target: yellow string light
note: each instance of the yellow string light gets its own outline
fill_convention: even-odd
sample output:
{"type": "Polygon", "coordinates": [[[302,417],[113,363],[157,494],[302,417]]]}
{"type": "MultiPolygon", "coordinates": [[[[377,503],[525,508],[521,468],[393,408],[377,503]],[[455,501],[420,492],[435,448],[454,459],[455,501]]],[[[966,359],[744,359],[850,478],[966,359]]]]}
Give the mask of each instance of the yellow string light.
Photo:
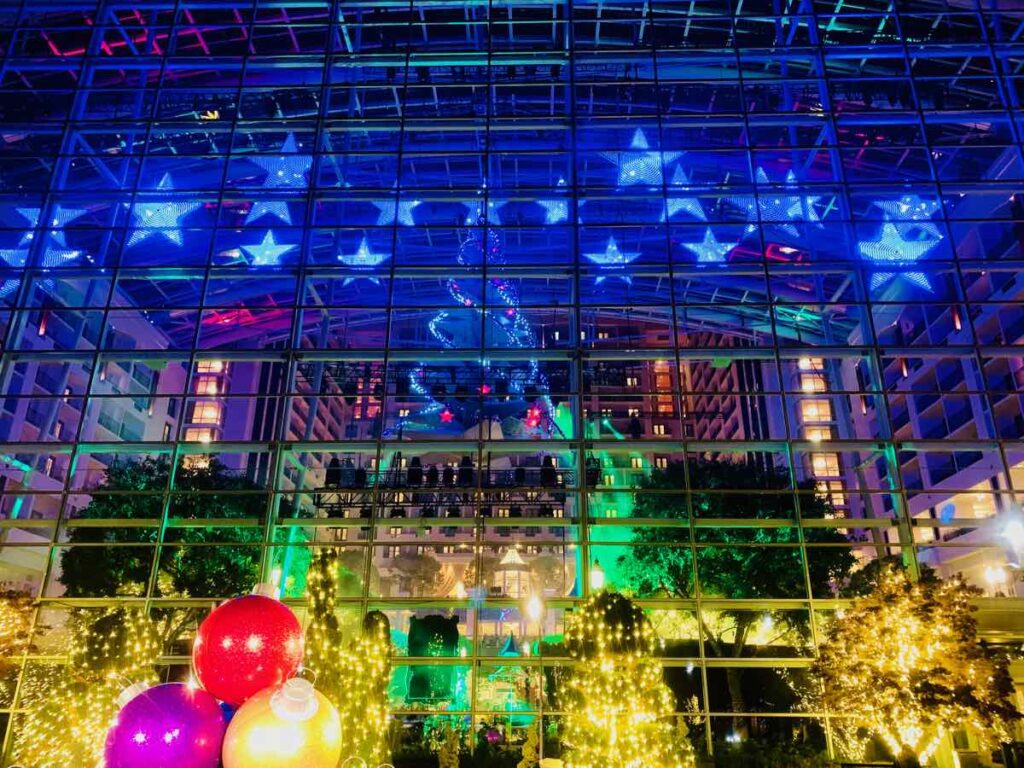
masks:
{"type": "Polygon", "coordinates": [[[119,710],[118,698],[126,686],[135,682],[153,684],[157,682],[154,669],[161,650],[157,627],[144,611],[133,609],[110,609],[95,617],[73,616],[70,621],[71,639],[66,665],[54,669],[47,677],[36,684],[37,690],[23,692],[22,699],[31,698],[32,703],[15,735],[14,750],[16,763],[27,768],[66,768],[70,766],[102,766],[106,731],[119,710]]]}
{"type": "Polygon", "coordinates": [[[570,655],[577,663],[575,671],[561,687],[559,694],[563,711],[563,742],[567,751],[565,768],[687,768],[694,765],[693,749],[675,721],[675,698],[665,683],[661,666],[655,657],[657,639],[643,611],[619,594],[603,592],[594,595],[566,621],[566,642],[570,655]]]}
{"type": "Polygon", "coordinates": [[[957,578],[942,582],[912,583],[902,570],[890,568],[881,572],[875,590],[836,617],[815,667],[823,682],[825,704],[837,718],[833,728],[859,748],[867,745],[855,735],[860,728],[878,737],[896,758],[910,753],[925,765],[951,731],[972,726],[980,738],[1006,739],[1009,722],[1018,716],[1011,702],[1012,686],[1005,659],[989,655],[979,643],[970,600],[976,592],[957,578]]]}
{"type": "Polygon", "coordinates": [[[306,666],[316,673],[317,686],[338,709],[342,725],[343,755],[356,757],[373,766],[388,759],[388,741],[389,719],[387,693],[391,672],[391,654],[390,629],[384,614],[372,613],[367,616],[362,633],[347,641],[343,638],[337,616],[339,556],[334,549],[323,549],[314,553],[307,578],[307,601],[310,617],[306,635],[306,666]]]}

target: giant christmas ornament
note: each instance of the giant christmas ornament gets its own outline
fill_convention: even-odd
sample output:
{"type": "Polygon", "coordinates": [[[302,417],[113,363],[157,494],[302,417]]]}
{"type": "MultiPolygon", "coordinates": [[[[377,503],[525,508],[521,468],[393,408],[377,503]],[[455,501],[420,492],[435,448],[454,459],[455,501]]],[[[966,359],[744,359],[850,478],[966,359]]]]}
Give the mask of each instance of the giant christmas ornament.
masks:
{"type": "Polygon", "coordinates": [[[282,686],[266,690],[249,699],[235,714],[227,730],[222,754],[224,768],[336,768],[341,756],[341,726],[338,712],[328,699],[313,688],[312,683],[294,677],[282,686]]]}
{"type": "Polygon", "coordinates": [[[274,598],[254,594],[229,600],[212,611],[199,627],[193,648],[193,663],[196,674],[205,689],[214,696],[234,706],[239,705],[258,692],[268,687],[281,685],[297,671],[303,656],[303,637],[299,621],[288,607],[274,598]]]}
{"type": "Polygon", "coordinates": [[[169,683],[144,690],[133,697],[124,705],[108,732],[105,747],[105,768],[217,768],[227,721],[217,701],[208,692],[180,683],[169,683]]]}

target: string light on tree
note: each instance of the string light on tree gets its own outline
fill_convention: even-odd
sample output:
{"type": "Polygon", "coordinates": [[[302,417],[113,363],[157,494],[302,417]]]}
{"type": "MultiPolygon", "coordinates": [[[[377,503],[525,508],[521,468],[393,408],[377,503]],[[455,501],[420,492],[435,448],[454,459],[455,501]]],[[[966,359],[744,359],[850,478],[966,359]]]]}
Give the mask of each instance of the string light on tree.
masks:
{"type": "Polygon", "coordinates": [[[676,708],[674,697],[664,681],[663,669],[655,657],[657,640],[650,623],[641,609],[619,593],[600,592],[593,595],[566,620],[565,644],[575,664],[573,672],[558,692],[563,712],[563,739],[566,768],[683,768],[695,765],[692,747],[672,720],[676,708]]]}
{"type": "Polygon", "coordinates": [[[361,633],[348,642],[343,638],[337,617],[340,557],[336,548],[319,549],[313,556],[307,578],[306,595],[310,620],[306,635],[307,639],[305,666],[315,673],[319,690],[337,707],[342,729],[342,753],[374,766],[389,757],[388,742],[389,719],[387,689],[390,681],[392,648],[388,620],[381,612],[371,612],[365,617],[361,633]]]}
{"type": "Polygon", "coordinates": [[[73,615],[69,626],[71,641],[66,665],[55,670],[45,686],[31,697],[37,704],[29,708],[14,743],[15,763],[34,768],[68,768],[72,766],[102,765],[107,729],[120,708],[120,699],[127,680],[148,685],[156,684],[154,669],[161,650],[158,629],[145,612],[133,609],[112,609],[93,617],[84,612],[73,615]]]}
{"type": "Polygon", "coordinates": [[[840,715],[880,738],[903,766],[926,764],[945,738],[956,730],[969,729],[984,741],[1001,742],[1009,737],[1009,725],[1021,716],[1013,705],[1013,685],[1006,658],[987,651],[978,641],[972,601],[979,591],[956,578],[941,582],[933,577],[913,583],[903,571],[889,566],[881,571],[873,591],[837,616],[821,649],[814,669],[822,679],[824,704],[835,714],[840,715]]]}

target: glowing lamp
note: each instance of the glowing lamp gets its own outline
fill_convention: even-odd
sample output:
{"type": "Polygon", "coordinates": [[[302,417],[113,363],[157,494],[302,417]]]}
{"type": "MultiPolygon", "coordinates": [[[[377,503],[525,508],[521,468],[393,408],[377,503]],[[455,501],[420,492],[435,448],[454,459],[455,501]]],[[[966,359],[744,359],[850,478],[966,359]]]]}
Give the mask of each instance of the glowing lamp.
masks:
{"type": "Polygon", "coordinates": [[[605,575],[604,571],[601,567],[599,561],[595,560],[589,574],[590,586],[593,591],[599,591],[605,588],[605,575]]]}
{"type": "Polygon", "coordinates": [[[281,686],[262,691],[247,701],[235,714],[227,730],[222,755],[224,768],[336,768],[341,756],[341,726],[339,714],[333,705],[306,680],[293,678],[281,686]]]}
{"type": "Polygon", "coordinates": [[[278,600],[262,594],[252,594],[227,601],[212,611],[199,627],[193,648],[193,665],[199,681],[210,694],[236,707],[258,692],[269,687],[281,685],[298,670],[303,654],[303,636],[299,621],[290,609],[278,600]]]}
{"type": "Polygon", "coordinates": [[[180,683],[170,683],[143,690],[126,702],[106,735],[104,768],[218,768],[226,724],[225,716],[216,700],[208,692],[180,683]]]}

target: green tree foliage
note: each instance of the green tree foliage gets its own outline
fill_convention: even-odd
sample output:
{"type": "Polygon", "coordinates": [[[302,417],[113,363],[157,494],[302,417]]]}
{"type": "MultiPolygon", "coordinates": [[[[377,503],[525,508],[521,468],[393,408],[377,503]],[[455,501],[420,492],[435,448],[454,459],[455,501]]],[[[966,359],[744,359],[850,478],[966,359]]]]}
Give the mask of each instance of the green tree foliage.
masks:
{"type": "MultiPolygon", "coordinates": [[[[166,459],[114,461],[106,470],[102,484],[76,517],[81,520],[110,521],[106,526],[77,526],[69,529],[68,544],[60,559],[60,580],[68,597],[103,597],[146,594],[151,577],[153,548],[158,536],[155,527],[131,527],[131,521],[162,519],[171,465],[166,459]]],[[[260,542],[260,531],[256,528],[227,526],[191,528],[166,532],[165,544],[178,541],[189,546],[162,546],[159,557],[159,585],[162,595],[180,597],[241,594],[253,587],[259,570],[256,549],[230,545],[260,542]]],[[[214,459],[204,464],[178,465],[175,472],[172,517],[188,519],[260,519],[265,516],[266,496],[255,492],[259,488],[244,478],[232,475],[222,463],[214,459]]]]}
{"type": "MultiPolygon", "coordinates": [[[[764,520],[783,521],[795,519],[792,485],[788,471],[749,463],[710,460],[672,461],[663,469],[655,469],[635,496],[634,516],[661,521],[676,521],[678,525],[638,526],[633,533],[634,546],[618,560],[628,588],[640,596],[658,595],[683,598],[694,597],[697,573],[703,598],[738,599],[800,598],[808,595],[797,524],[763,527],[743,526],[742,521],[764,520]],[[691,549],[690,504],[697,520],[732,519],[741,523],[694,530],[695,542],[701,546],[691,549]],[[681,491],[690,489],[689,499],[681,491]]],[[[716,656],[737,658],[756,654],[749,641],[764,612],[724,611],[714,617],[698,616],[708,648],[716,656]]],[[[844,583],[856,561],[849,547],[819,547],[807,556],[811,590],[816,595],[832,594],[844,583]]],[[[828,501],[816,493],[813,480],[798,485],[802,518],[823,518],[833,512],[828,501]]],[[[809,632],[803,613],[789,611],[772,614],[773,623],[796,640],[809,632]]],[[[848,538],[834,528],[804,528],[803,537],[808,545],[849,544],[848,538]]],[[[726,678],[734,711],[746,710],[740,668],[728,668],[726,678]]],[[[737,730],[745,729],[738,719],[737,730]]]]}

